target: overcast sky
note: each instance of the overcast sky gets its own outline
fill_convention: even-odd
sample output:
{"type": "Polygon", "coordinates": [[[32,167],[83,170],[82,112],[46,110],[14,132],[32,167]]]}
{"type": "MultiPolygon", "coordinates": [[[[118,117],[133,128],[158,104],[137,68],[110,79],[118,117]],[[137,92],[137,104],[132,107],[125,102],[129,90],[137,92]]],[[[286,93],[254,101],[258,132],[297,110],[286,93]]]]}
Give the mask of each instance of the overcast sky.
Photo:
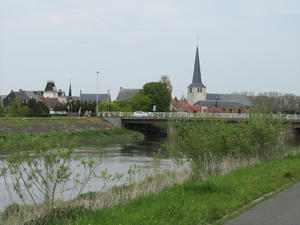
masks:
{"type": "Polygon", "coordinates": [[[54,80],[57,88],[64,90],[67,95],[71,81],[73,95],[78,97],[81,89],[83,93],[97,93],[97,71],[99,71],[98,80],[98,93],[106,93],[109,89],[114,101],[120,88],[141,88],[146,83],[159,81],[162,75],[169,75],[173,88],[173,97],[180,97],[187,94],[187,86],[191,84],[198,36],[202,82],[207,88],[208,93],[225,93],[252,91],[256,94],[263,92],[291,93],[300,96],[300,0],[212,0],[105,0],[0,0],[0,95],[7,95],[12,90],[44,90],[48,80],[54,80]]]}

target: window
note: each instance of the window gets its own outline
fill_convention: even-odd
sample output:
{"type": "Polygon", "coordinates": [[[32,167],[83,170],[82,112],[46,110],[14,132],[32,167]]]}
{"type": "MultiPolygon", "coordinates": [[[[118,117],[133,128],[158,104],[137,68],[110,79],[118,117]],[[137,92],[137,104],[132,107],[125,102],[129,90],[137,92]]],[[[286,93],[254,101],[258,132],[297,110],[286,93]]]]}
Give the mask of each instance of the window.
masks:
{"type": "Polygon", "coordinates": [[[190,93],[192,93],[192,88],[190,88],[190,93]]]}
{"type": "Polygon", "coordinates": [[[229,113],[232,113],[232,109],[229,109],[229,113]]]}

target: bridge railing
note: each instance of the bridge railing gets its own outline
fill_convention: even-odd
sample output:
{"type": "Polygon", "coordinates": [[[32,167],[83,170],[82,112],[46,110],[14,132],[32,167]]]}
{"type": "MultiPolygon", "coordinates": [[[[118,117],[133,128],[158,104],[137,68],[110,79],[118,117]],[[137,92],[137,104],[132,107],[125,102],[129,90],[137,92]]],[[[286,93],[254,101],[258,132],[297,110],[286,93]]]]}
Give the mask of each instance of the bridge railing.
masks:
{"type": "MultiPolygon", "coordinates": [[[[250,117],[248,113],[196,113],[176,112],[149,112],[147,117],[166,118],[201,118],[209,116],[215,116],[221,118],[229,118],[238,119],[250,117]]],[[[134,117],[134,112],[101,112],[99,113],[101,117],[134,117]]],[[[286,116],[285,114],[285,119],[292,120],[300,120],[300,115],[291,114],[287,114],[286,116]]],[[[280,116],[279,114],[275,114],[272,116],[280,116]]]]}

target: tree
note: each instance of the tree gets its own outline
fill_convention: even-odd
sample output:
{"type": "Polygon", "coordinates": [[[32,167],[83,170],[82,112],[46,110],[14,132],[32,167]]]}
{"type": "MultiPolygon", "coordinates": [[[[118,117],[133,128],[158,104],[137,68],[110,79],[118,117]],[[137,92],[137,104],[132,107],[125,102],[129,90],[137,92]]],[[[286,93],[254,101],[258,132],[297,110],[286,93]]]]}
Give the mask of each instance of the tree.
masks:
{"type": "Polygon", "coordinates": [[[170,111],[171,97],[170,92],[165,83],[159,82],[151,82],[144,85],[143,88],[140,93],[143,95],[148,96],[148,97],[151,101],[151,105],[147,105],[151,110],[155,104],[156,106],[157,111],[162,112],[166,111],[170,111]]]}
{"type": "Polygon", "coordinates": [[[285,131],[289,127],[283,123],[283,116],[270,114],[252,114],[244,120],[241,120],[235,125],[228,123],[228,119],[215,117],[211,115],[203,118],[200,120],[196,118],[182,119],[174,119],[169,121],[169,125],[175,129],[172,135],[172,144],[168,147],[170,152],[178,163],[184,159],[191,164],[192,168],[197,175],[204,167],[211,168],[210,166],[224,157],[227,156],[241,158],[239,157],[249,158],[249,156],[260,160],[267,160],[275,158],[284,152],[284,141],[285,131]]]}
{"type": "Polygon", "coordinates": [[[139,92],[134,95],[134,96],[131,100],[131,104],[133,112],[134,111],[151,111],[153,106],[153,102],[149,96],[144,94],[145,93],[139,92]]]}
{"type": "Polygon", "coordinates": [[[28,102],[23,104],[23,106],[28,106],[29,110],[29,113],[49,113],[49,109],[43,102],[39,101],[38,101],[35,99],[29,99],[29,101],[28,102]]]}
{"type": "Polygon", "coordinates": [[[10,105],[8,109],[8,116],[11,117],[16,117],[20,116],[22,117],[29,113],[29,108],[26,106],[22,107],[20,102],[19,102],[18,98],[14,98],[10,105]]]}
{"type": "Polygon", "coordinates": [[[182,102],[187,102],[187,99],[183,93],[179,101],[182,102]]]}
{"type": "MultiPolygon", "coordinates": [[[[18,134],[7,135],[5,139],[3,149],[5,149],[10,146],[9,143],[18,141],[20,137],[27,145],[32,147],[32,151],[25,151],[13,153],[2,161],[2,165],[0,171],[0,177],[13,177],[13,179],[7,183],[7,179],[4,179],[8,188],[9,196],[12,196],[11,192],[15,192],[19,198],[32,214],[35,218],[46,216],[49,224],[63,215],[58,214],[56,209],[66,204],[62,201],[57,201],[63,192],[72,190],[73,196],[69,195],[75,200],[82,192],[90,179],[95,177],[94,171],[101,163],[101,156],[97,157],[84,157],[74,156],[75,149],[74,142],[62,142],[59,136],[55,135],[50,135],[45,138],[42,134],[32,135],[25,133],[18,134]],[[78,170],[72,170],[70,164],[71,157],[78,170]],[[71,181],[72,185],[68,185],[71,181]]],[[[31,224],[46,224],[41,222],[31,224]]]]}
{"type": "Polygon", "coordinates": [[[5,114],[5,109],[3,105],[2,101],[0,101],[0,117],[3,117],[5,114]]]}
{"type": "Polygon", "coordinates": [[[116,103],[118,102],[114,102],[115,101],[111,102],[100,102],[99,106],[97,107],[99,107],[99,111],[120,111],[120,108],[118,104],[116,103]]]}
{"type": "Polygon", "coordinates": [[[170,80],[168,75],[162,75],[160,81],[161,82],[165,84],[167,89],[168,89],[168,90],[170,94],[171,97],[172,95],[173,87],[170,80]]]}
{"type": "Polygon", "coordinates": [[[299,112],[300,101],[300,97],[293,94],[283,94],[276,92],[265,92],[263,93],[261,92],[257,95],[254,94],[254,92],[233,92],[233,94],[238,94],[247,95],[253,104],[254,106],[255,112],[260,113],[268,112],[271,113],[282,113],[293,114],[299,112]]]}
{"type": "Polygon", "coordinates": [[[133,111],[132,105],[131,101],[132,103],[131,99],[123,99],[125,100],[121,100],[116,102],[120,110],[120,111],[125,112],[129,112],[133,111]]]}

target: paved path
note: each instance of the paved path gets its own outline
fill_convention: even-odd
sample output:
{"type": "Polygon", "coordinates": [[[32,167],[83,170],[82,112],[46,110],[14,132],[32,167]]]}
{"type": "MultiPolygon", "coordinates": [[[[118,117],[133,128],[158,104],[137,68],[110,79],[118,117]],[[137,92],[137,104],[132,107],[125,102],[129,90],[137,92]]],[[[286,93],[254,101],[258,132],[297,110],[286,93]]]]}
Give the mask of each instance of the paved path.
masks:
{"type": "Polygon", "coordinates": [[[264,201],[238,217],[225,223],[225,225],[300,225],[300,182],[281,192],[269,199],[264,201]]]}

